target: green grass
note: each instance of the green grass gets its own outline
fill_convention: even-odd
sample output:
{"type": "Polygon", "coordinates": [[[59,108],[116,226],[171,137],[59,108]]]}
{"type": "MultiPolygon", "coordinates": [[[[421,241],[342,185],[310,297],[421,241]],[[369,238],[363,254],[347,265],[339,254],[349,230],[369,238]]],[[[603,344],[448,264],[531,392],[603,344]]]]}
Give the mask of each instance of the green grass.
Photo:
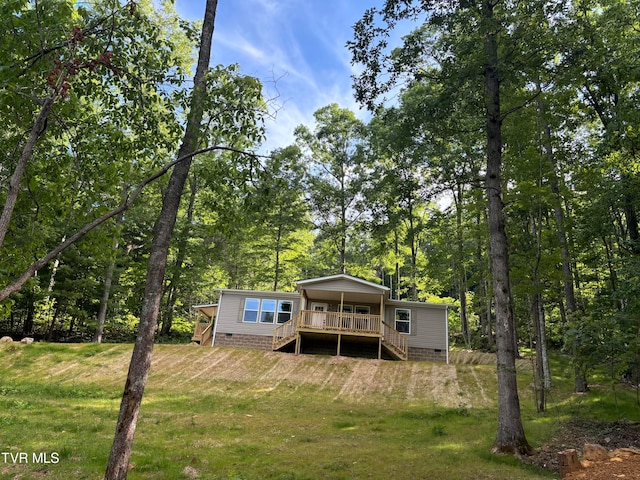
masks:
{"type": "MultiPolygon", "coordinates": [[[[158,345],[138,424],[131,461],[130,479],[361,479],[534,479],[555,478],[552,474],[524,465],[514,458],[489,454],[497,424],[495,367],[485,364],[460,364],[453,367],[422,363],[383,362],[288,355],[228,349],[212,349],[173,345],[158,345]],[[361,385],[350,384],[363,370],[369,375],[361,385]],[[431,377],[454,372],[454,377],[438,380],[431,377]]],[[[0,345],[0,452],[28,453],[30,463],[15,463],[0,454],[0,479],[100,479],[103,475],[117,419],[119,403],[131,351],[131,345],[32,345],[0,345]],[[60,459],[57,463],[31,463],[34,454],[60,459]]],[[[524,426],[529,440],[535,447],[544,444],[565,419],[577,414],[607,420],[620,418],[639,419],[634,394],[618,387],[615,399],[610,388],[598,387],[586,396],[571,395],[571,379],[560,358],[551,366],[556,376],[548,410],[544,415],[535,412],[528,368],[518,369],[524,426]]]]}

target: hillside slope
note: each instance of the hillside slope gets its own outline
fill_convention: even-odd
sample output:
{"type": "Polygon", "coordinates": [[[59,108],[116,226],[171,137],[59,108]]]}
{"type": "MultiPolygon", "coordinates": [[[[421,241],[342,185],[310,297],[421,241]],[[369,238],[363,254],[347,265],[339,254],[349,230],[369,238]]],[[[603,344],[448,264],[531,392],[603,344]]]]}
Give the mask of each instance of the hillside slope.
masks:
{"type": "MultiPolygon", "coordinates": [[[[225,348],[207,348],[190,345],[157,345],[154,350],[149,388],[215,391],[225,389],[225,394],[234,396],[257,395],[271,391],[284,384],[293,392],[300,387],[310,387],[332,393],[337,398],[360,401],[385,395],[411,400],[417,398],[446,407],[456,407],[463,404],[469,407],[480,407],[494,404],[496,394],[494,356],[489,354],[462,352],[451,353],[450,364],[419,362],[399,362],[341,357],[314,356],[225,348]],[[230,381],[235,385],[232,393],[226,390],[230,381]]],[[[104,386],[123,385],[130,359],[131,345],[58,345],[40,346],[35,344],[30,346],[16,346],[4,355],[7,367],[23,378],[44,379],[63,384],[82,383],[98,383],[104,386]]],[[[521,368],[526,368],[526,362],[522,361],[521,368]]]]}
{"type": "MultiPolygon", "coordinates": [[[[426,478],[467,479],[470,467],[476,480],[541,479],[550,475],[507,457],[497,463],[489,454],[495,431],[497,385],[494,355],[463,352],[451,354],[451,364],[382,361],[367,359],[300,355],[228,348],[211,348],[188,345],[156,345],[137,429],[131,466],[131,479],[165,479],[195,478],[217,480],[314,480],[321,477],[342,480],[385,478],[416,480],[426,478]]],[[[104,472],[133,345],[38,344],[0,344],[0,442],[6,452],[55,453],[60,462],[48,465],[8,461],[0,466],[0,479],[23,478],[98,478],[104,472]]],[[[547,418],[531,415],[532,396],[529,362],[519,364],[520,393],[531,438],[537,444],[550,436],[547,418]]]]}

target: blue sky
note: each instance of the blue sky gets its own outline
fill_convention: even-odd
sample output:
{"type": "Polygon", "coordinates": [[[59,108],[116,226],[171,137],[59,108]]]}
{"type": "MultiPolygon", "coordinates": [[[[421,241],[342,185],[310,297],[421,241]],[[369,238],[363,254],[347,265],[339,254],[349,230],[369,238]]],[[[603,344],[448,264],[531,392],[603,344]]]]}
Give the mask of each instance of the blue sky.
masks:
{"type": "MultiPolygon", "coordinates": [[[[272,98],[279,95],[277,102],[280,107],[275,120],[267,122],[268,138],[264,148],[269,150],[291,144],[293,140],[293,130],[298,124],[313,125],[313,112],[319,108],[333,102],[352,110],[361,118],[368,118],[367,112],[360,109],[353,96],[350,77],[354,70],[350,63],[350,55],[345,45],[352,37],[352,26],[363,14],[366,9],[380,4],[382,0],[220,0],[217,11],[212,58],[212,64],[240,64],[243,73],[257,77],[263,82],[266,98],[272,98]]],[[[176,8],[181,17],[190,20],[202,19],[205,0],[175,0],[176,8]]]]}

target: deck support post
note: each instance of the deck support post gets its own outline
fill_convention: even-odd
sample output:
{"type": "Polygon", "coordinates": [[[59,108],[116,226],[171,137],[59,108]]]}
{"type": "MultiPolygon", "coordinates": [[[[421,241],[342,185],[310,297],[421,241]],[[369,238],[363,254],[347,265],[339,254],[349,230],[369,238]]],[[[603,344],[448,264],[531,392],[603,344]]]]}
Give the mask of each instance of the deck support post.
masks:
{"type": "Polygon", "coordinates": [[[342,335],[340,334],[338,334],[337,345],[337,356],[340,356],[341,352],[341,339],[342,335]]]}
{"type": "Polygon", "coordinates": [[[297,332],[296,337],[295,354],[298,355],[300,354],[301,350],[301,344],[302,338],[299,332],[298,334],[297,332]]]}
{"type": "Polygon", "coordinates": [[[382,350],[382,337],[379,337],[378,342],[379,343],[378,348],[378,360],[381,360],[382,350]]]}

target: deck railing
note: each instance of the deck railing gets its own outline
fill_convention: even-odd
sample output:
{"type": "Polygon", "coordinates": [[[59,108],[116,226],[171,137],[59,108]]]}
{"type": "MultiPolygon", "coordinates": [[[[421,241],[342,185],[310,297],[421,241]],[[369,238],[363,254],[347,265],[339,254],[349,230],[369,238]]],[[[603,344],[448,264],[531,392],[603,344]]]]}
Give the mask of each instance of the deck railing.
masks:
{"type": "Polygon", "coordinates": [[[285,323],[279,325],[274,329],[273,348],[275,350],[281,347],[289,342],[297,333],[299,318],[299,316],[296,316],[285,323]]]}
{"type": "Polygon", "coordinates": [[[196,323],[194,333],[192,337],[192,341],[196,341],[200,343],[200,345],[205,345],[211,341],[212,337],[213,329],[213,323],[204,322],[196,323]]]}
{"type": "Polygon", "coordinates": [[[377,315],[348,313],[344,312],[334,312],[312,311],[305,310],[301,312],[300,328],[304,328],[324,330],[329,330],[341,332],[367,334],[376,335],[381,333],[381,317],[377,315]]]}
{"type": "Polygon", "coordinates": [[[399,332],[390,325],[385,322],[382,323],[383,328],[382,333],[383,337],[383,341],[388,347],[393,349],[395,353],[405,360],[408,358],[408,344],[407,337],[399,332]]]}
{"type": "Polygon", "coordinates": [[[213,323],[210,323],[205,329],[202,333],[202,338],[200,344],[203,345],[211,345],[213,336],[213,323]]]}
{"type": "Polygon", "coordinates": [[[287,322],[278,326],[274,329],[273,346],[274,351],[294,340],[299,330],[312,331],[327,333],[357,334],[367,336],[381,337],[383,344],[399,358],[404,360],[408,358],[408,338],[396,330],[390,325],[382,321],[380,315],[357,314],[342,312],[334,312],[312,311],[305,310],[287,322]]]}

